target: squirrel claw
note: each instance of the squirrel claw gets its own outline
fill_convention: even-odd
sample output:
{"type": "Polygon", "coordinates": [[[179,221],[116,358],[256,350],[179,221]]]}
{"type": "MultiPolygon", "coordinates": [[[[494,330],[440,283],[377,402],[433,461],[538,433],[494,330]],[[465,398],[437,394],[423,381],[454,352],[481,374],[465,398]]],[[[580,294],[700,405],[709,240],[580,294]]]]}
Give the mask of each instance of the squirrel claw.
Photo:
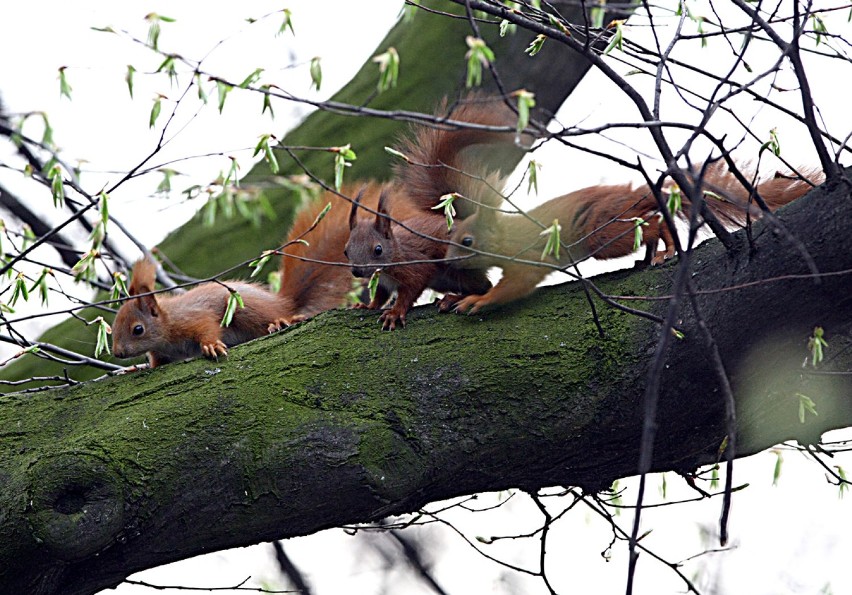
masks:
{"type": "Polygon", "coordinates": [[[272,333],[276,332],[300,322],[307,320],[307,317],[303,315],[296,315],[289,318],[280,317],[276,319],[268,325],[268,333],[272,333]]]}
{"type": "Polygon", "coordinates": [[[201,348],[203,355],[208,358],[214,359],[218,359],[218,356],[227,356],[228,352],[225,344],[221,340],[217,339],[214,343],[202,343],[201,348]]]}
{"type": "Polygon", "coordinates": [[[476,314],[487,302],[484,295],[469,295],[463,298],[462,298],[455,303],[454,311],[458,313],[476,314]]]}
{"type": "Polygon", "coordinates": [[[379,321],[382,322],[382,330],[392,331],[396,329],[397,322],[399,322],[400,326],[404,328],[406,323],[404,314],[400,315],[392,312],[391,310],[387,310],[380,316],[379,321]]]}

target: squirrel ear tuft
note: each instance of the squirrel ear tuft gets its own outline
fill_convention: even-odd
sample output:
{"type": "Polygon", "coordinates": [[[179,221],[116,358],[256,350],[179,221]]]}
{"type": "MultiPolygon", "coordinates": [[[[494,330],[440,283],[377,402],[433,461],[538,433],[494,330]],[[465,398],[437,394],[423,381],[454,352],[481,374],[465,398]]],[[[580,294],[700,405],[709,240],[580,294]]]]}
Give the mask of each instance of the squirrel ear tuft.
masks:
{"type": "Polygon", "coordinates": [[[384,188],[381,192],[377,209],[378,213],[374,225],[375,229],[384,237],[390,237],[391,233],[391,220],[387,208],[388,191],[384,188]]]}
{"type": "Polygon", "coordinates": [[[360,202],[365,192],[366,187],[362,187],[354,199],[351,204],[351,208],[349,218],[349,227],[350,231],[354,228],[357,223],[357,210],[360,204],[360,202]]]}
{"type": "Polygon", "coordinates": [[[128,290],[131,296],[152,292],[154,288],[156,271],[156,265],[151,259],[146,257],[137,261],[133,267],[131,275],[131,281],[128,290]]]}

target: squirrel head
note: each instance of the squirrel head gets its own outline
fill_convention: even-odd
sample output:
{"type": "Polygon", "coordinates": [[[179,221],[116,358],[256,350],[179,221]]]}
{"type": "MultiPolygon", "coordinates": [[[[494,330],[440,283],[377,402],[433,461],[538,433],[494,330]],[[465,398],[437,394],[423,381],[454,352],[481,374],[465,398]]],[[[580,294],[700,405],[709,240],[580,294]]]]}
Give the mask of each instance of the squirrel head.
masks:
{"type": "Polygon", "coordinates": [[[490,266],[485,255],[480,254],[480,252],[496,253],[499,247],[498,226],[496,219],[496,211],[490,208],[479,207],[474,214],[462,220],[455,220],[450,236],[446,259],[459,259],[449,262],[450,266],[461,269],[477,269],[490,266]]]}
{"type": "Polygon", "coordinates": [[[344,253],[352,268],[352,272],[355,277],[366,278],[372,276],[375,271],[393,262],[394,242],[390,216],[387,210],[387,190],[381,192],[375,216],[357,218],[357,212],[364,192],[363,188],[353,201],[349,219],[350,234],[344,253]]]}
{"type": "Polygon", "coordinates": [[[116,315],[112,328],[112,349],[115,356],[122,359],[138,356],[169,343],[165,331],[167,324],[166,317],[153,293],[156,268],[156,263],[146,258],[136,262],[132,271],[129,294],[132,298],[122,305],[116,315]]]}

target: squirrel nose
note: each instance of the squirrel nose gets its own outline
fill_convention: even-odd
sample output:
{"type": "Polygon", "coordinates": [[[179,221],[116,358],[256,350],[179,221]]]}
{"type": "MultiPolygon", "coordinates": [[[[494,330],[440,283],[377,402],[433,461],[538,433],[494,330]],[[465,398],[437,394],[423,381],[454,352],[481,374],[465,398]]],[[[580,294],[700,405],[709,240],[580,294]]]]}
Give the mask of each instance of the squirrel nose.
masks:
{"type": "Polygon", "coordinates": [[[366,267],[354,266],[351,268],[353,276],[361,278],[369,277],[372,273],[368,271],[366,267]]]}

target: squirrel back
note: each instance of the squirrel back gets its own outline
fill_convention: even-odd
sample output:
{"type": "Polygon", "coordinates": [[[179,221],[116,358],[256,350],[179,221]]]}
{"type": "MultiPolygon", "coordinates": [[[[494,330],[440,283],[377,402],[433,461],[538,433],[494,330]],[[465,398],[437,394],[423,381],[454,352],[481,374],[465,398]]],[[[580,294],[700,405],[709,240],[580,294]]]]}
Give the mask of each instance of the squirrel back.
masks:
{"type": "Polygon", "coordinates": [[[165,363],[204,355],[211,358],[227,355],[227,348],[267,334],[279,328],[281,317],[288,309],[288,304],[282,298],[259,285],[240,281],[205,282],[181,294],[153,294],[155,282],[156,264],[147,257],[134,264],[129,291],[131,298],[122,305],[116,315],[112,329],[113,354],[122,359],[147,354],[152,368],[165,363]],[[228,327],[221,326],[231,291],[239,292],[245,306],[237,308],[228,327]]]}
{"type": "MultiPolygon", "coordinates": [[[[509,302],[529,294],[554,269],[532,263],[541,261],[565,266],[588,256],[600,259],[615,258],[632,254],[636,248],[636,227],[641,226],[641,243],[646,246],[646,261],[658,265],[676,254],[672,233],[659,214],[659,204],[648,185],[634,186],[623,184],[591,186],[550,200],[532,209],[527,217],[486,208],[455,226],[450,238],[452,243],[447,253],[447,258],[461,258],[452,264],[459,268],[485,270],[493,265],[503,268],[503,279],[485,294],[468,296],[456,303],[455,310],[474,312],[485,306],[509,302]],[[541,257],[547,240],[541,232],[555,221],[559,222],[561,243],[560,258],[541,257]],[[657,251],[659,240],[664,242],[664,250],[657,251]]],[[[744,224],[748,217],[757,218],[762,214],[749,200],[749,192],[720,162],[706,166],[702,179],[708,208],[728,225],[744,224]]],[[[755,189],[772,211],[804,195],[822,175],[808,171],[807,179],[779,176],[758,183],[755,189]]],[[[688,218],[692,206],[684,195],[679,217],[688,218]]],[[[664,186],[664,194],[671,193],[674,187],[671,183],[664,186]]]]}

